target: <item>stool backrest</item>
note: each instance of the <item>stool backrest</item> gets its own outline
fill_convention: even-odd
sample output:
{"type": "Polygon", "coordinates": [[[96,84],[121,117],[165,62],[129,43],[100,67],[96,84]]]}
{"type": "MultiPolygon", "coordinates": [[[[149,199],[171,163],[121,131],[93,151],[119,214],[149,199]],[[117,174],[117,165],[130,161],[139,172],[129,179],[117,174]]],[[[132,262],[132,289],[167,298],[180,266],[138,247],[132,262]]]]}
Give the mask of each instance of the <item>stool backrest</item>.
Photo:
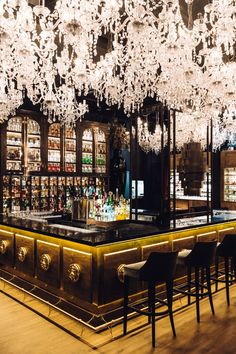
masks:
{"type": "Polygon", "coordinates": [[[217,248],[217,254],[221,256],[228,257],[236,257],[236,234],[226,234],[224,238],[220,244],[217,248]]]}
{"type": "Polygon", "coordinates": [[[150,281],[168,281],[173,279],[175,271],[178,252],[178,251],[174,252],[152,252],[149,256],[143,267],[141,268],[140,273],[140,278],[141,280],[150,281]]]}
{"type": "Polygon", "coordinates": [[[209,242],[197,242],[190,253],[186,258],[186,264],[191,266],[196,267],[210,266],[213,261],[215,254],[216,247],[217,243],[216,241],[211,241],[209,242]]]}

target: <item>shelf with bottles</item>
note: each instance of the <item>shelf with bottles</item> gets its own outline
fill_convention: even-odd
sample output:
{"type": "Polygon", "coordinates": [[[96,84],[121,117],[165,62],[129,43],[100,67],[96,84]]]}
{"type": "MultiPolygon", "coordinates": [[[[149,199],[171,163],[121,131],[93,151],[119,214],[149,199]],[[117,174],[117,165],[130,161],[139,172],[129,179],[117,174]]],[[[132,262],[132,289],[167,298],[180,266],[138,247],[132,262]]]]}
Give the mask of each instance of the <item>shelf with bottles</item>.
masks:
{"type": "Polygon", "coordinates": [[[31,186],[33,190],[40,191],[40,176],[32,176],[31,179],[31,186]]]}
{"type": "Polygon", "coordinates": [[[7,126],[6,139],[7,144],[6,145],[6,169],[10,171],[20,171],[22,170],[22,166],[23,144],[23,119],[20,117],[16,117],[9,119],[7,126]]]}
{"type": "Polygon", "coordinates": [[[76,172],[76,152],[71,152],[65,151],[65,172],[76,172]]]}
{"type": "Polygon", "coordinates": [[[40,182],[41,190],[41,198],[48,198],[49,194],[49,181],[47,176],[41,176],[41,184],[40,182]]]}
{"type": "Polygon", "coordinates": [[[95,150],[95,164],[96,164],[95,168],[95,172],[100,174],[101,173],[105,174],[107,171],[107,162],[106,157],[107,159],[106,144],[106,138],[105,134],[101,129],[97,128],[94,129],[95,150]]]}
{"type": "Polygon", "coordinates": [[[20,117],[16,116],[18,117],[14,117],[10,119],[9,119],[7,127],[7,131],[10,132],[22,132],[22,125],[23,121],[22,117],[20,117]]]}
{"type": "Polygon", "coordinates": [[[224,168],[224,201],[227,202],[236,202],[236,167],[226,167],[228,168],[224,168]]]}
{"type": "Polygon", "coordinates": [[[30,177],[26,176],[22,176],[21,179],[21,210],[27,211],[30,210],[30,205],[31,197],[30,199],[31,193],[31,184],[30,177]]]}
{"type": "Polygon", "coordinates": [[[32,176],[31,179],[31,209],[36,211],[40,210],[40,194],[41,190],[40,183],[40,176],[32,176]]]}
{"type": "Polygon", "coordinates": [[[81,177],[74,177],[74,195],[75,199],[79,199],[81,196],[81,177]]]}
{"type": "Polygon", "coordinates": [[[17,147],[7,146],[7,160],[14,161],[21,161],[22,155],[22,149],[21,147],[17,147]]]}
{"type": "Polygon", "coordinates": [[[92,173],[93,171],[93,132],[92,128],[88,128],[83,131],[82,140],[82,155],[81,159],[82,167],[82,173],[92,173]]]}
{"type": "Polygon", "coordinates": [[[17,162],[9,160],[8,160],[6,165],[6,169],[9,171],[21,171],[22,167],[22,166],[21,162],[17,162]]]}
{"type": "Polygon", "coordinates": [[[10,171],[22,171],[23,165],[28,165],[29,163],[28,170],[29,172],[38,171],[38,173],[41,169],[41,140],[40,127],[39,123],[32,119],[28,117],[14,117],[9,119],[7,126],[6,133],[6,169],[10,171]],[[14,161],[18,161],[15,164],[14,161]]]}
{"type": "Polygon", "coordinates": [[[41,162],[28,162],[27,167],[28,172],[40,172],[41,170],[41,162]]]}
{"type": "Polygon", "coordinates": [[[66,177],[66,198],[74,197],[75,193],[74,188],[74,177],[66,177]]]}
{"type": "Polygon", "coordinates": [[[57,177],[53,176],[50,176],[49,179],[49,210],[57,211],[57,177]]]}
{"type": "Polygon", "coordinates": [[[11,204],[12,202],[11,209],[13,211],[20,211],[21,205],[21,177],[19,176],[12,176],[11,181],[11,204]]]}
{"type": "Polygon", "coordinates": [[[49,126],[48,137],[48,171],[51,172],[59,172],[61,169],[60,165],[61,163],[61,128],[59,123],[54,123],[49,126]]]}
{"type": "Polygon", "coordinates": [[[82,172],[85,173],[92,173],[93,171],[93,157],[92,153],[82,153],[82,172]]]}
{"type": "Polygon", "coordinates": [[[33,136],[33,138],[31,134],[28,134],[28,148],[32,148],[31,149],[33,148],[40,149],[41,146],[40,141],[40,137],[38,136],[33,136]]]}
{"type": "Polygon", "coordinates": [[[38,149],[34,148],[30,148],[29,150],[28,148],[28,154],[27,159],[28,157],[28,163],[33,162],[40,162],[41,160],[40,153],[40,149],[36,148],[38,149]]]}
{"type": "Polygon", "coordinates": [[[11,200],[12,200],[10,191],[11,185],[11,176],[3,176],[2,181],[3,192],[2,190],[3,198],[3,213],[7,213],[10,212],[11,208],[11,200]]]}
{"type": "Polygon", "coordinates": [[[76,172],[76,164],[74,163],[70,163],[66,162],[65,165],[65,172],[76,172]]]}
{"type": "Polygon", "coordinates": [[[60,150],[60,138],[58,137],[50,137],[49,135],[48,145],[48,149],[53,150],[60,150]]]}
{"type": "Polygon", "coordinates": [[[55,162],[60,163],[61,156],[60,155],[60,151],[54,150],[52,150],[48,149],[48,162],[55,162]]]}
{"type": "Polygon", "coordinates": [[[65,151],[76,151],[76,136],[75,129],[71,127],[66,127],[65,130],[65,151]]]}
{"type": "Polygon", "coordinates": [[[57,198],[57,207],[58,211],[62,211],[64,208],[66,201],[66,177],[58,177],[58,181],[57,198]]]}
{"type": "Polygon", "coordinates": [[[20,132],[11,132],[7,131],[7,146],[21,146],[22,144],[22,133],[20,132]]]}

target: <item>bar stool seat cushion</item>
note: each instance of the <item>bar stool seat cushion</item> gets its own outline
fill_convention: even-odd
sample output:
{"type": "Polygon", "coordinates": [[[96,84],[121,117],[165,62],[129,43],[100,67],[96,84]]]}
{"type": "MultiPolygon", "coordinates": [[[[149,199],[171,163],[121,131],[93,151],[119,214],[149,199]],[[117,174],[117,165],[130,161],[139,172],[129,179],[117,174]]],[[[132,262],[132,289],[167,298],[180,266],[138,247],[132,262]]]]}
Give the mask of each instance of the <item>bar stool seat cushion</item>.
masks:
{"type": "Polygon", "coordinates": [[[191,252],[193,250],[189,249],[184,249],[182,250],[178,253],[177,262],[178,265],[185,265],[185,262],[187,257],[191,252]]]}
{"type": "Polygon", "coordinates": [[[140,270],[146,262],[147,261],[143,261],[139,262],[130,264],[124,266],[124,275],[132,278],[139,279],[140,275],[140,270]]]}

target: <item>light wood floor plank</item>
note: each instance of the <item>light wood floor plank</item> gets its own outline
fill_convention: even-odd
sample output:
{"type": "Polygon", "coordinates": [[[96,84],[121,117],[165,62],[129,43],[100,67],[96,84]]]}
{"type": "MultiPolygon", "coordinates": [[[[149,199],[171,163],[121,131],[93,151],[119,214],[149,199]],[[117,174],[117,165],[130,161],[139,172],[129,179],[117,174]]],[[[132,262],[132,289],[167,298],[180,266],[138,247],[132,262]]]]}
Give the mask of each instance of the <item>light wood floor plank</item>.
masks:
{"type": "MultiPolygon", "coordinates": [[[[121,337],[95,350],[91,349],[85,344],[71,336],[23,306],[0,292],[0,354],[85,354],[89,353],[110,354],[149,354],[153,353],[168,354],[236,354],[236,284],[230,288],[231,301],[231,305],[228,309],[225,299],[225,292],[221,291],[214,295],[214,302],[216,315],[212,317],[207,299],[201,300],[201,323],[197,325],[195,314],[195,304],[175,314],[175,322],[177,334],[177,338],[173,339],[171,330],[168,318],[164,318],[157,321],[156,327],[157,335],[156,347],[154,351],[151,346],[151,332],[149,326],[129,333],[126,337],[121,337]]],[[[114,327],[113,332],[116,335],[121,333],[122,325],[114,327]]],[[[139,319],[131,321],[129,328],[134,327],[134,321],[139,324],[139,319]]],[[[104,334],[92,334],[95,336],[101,336],[104,334]]]]}

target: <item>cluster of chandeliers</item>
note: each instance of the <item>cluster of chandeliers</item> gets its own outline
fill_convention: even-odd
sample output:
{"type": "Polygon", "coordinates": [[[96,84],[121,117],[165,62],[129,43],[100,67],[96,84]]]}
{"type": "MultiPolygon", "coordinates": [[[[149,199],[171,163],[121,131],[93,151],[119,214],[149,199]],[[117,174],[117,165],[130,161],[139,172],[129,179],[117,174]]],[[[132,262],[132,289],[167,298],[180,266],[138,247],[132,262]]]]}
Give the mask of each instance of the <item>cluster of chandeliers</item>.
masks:
{"type": "MultiPolygon", "coordinates": [[[[179,0],[57,0],[52,12],[46,5],[44,0],[40,0],[38,5],[32,6],[28,0],[0,0],[0,104],[1,120],[5,119],[21,105],[26,94],[33,104],[40,104],[43,112],[52,120],[56,118],[63,123],[70,124],[83,116],[88,109],[86,102],[79,102],[77,97],[86,97],[92,91],[99,104],[102,100],[109,105],[118,105],[128,114],[140,111],[145,97],[153,97],[165,103],[168,107],[188,113],[186,120],[194,112],[194,123],[196,128],[202,118],[206,123],[209,119],[214,119],[213,125],[221,130],[219,114],[224,112],[225,117],[234,110],[236,97],[236,64],[234,60],[236,40],[236,0],[213,0],[202,9],[202,14],[187,25],[183,22],[179,0]],[[101,55],[100,42],[107,42],[107,50],[101,55]]],[[[189,15],[194,0],[184,0],[189,15]]],[[[229,118],[231,128],[234,123],[234,119],[229,118]]]]}

